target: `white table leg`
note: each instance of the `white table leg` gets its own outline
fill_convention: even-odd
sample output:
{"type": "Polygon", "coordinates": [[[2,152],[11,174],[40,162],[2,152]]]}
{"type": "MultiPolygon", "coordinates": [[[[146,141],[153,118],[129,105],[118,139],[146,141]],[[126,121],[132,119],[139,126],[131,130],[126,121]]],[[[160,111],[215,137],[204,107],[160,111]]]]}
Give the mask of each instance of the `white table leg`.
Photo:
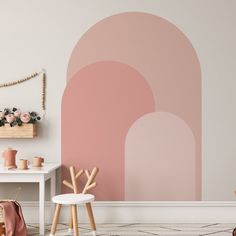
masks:
{"type": "Polygon", "coordinates": [[[55,209],[55,205],[52,201],[52,199],[56,194],[56,171],[53,171],[51,175],[50,184],[50,194],[51,200],[50,198],[51,202],[51,221],[52,221],[54,214],[55,209]]]}
{"type": "Polygon", "coordinates": [[[45,224],[44,226],[45,222],[45,182],[44,177],[43,175],[39,183],[39,223],[40,231],[40,235],[44,235],[45,231],[45,224]]]}

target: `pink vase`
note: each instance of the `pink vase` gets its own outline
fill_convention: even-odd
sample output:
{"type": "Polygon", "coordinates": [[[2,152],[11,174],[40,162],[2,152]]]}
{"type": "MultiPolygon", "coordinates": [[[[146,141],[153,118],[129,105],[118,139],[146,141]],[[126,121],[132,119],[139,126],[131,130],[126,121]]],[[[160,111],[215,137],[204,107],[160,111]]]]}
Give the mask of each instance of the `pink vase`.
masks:
{"type": "Polygon", "coordinates": [[[2,153],[2,157],[4,158],[4,167],[10,168],[14,168],[18,167],[16,165],[16,158],[17,150],[14,150],[10,148],[9,148],[2,153]]]}

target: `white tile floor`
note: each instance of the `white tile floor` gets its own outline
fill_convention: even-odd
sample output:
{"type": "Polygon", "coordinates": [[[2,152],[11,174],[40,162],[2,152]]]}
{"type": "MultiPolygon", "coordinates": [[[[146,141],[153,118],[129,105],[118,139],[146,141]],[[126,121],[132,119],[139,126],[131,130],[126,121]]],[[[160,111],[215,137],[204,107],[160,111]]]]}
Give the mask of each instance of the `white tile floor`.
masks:
{"type": "MultiPolygon", "coordinates": [[[[157,224],[159,223],[142,224],[136,223],[138,224],[97,224],[97,236],[149,236],[153,235],[166,236],[212,236],[228,236],[232,235],[232,230],[236,227],[236,223],[234,224],[217,224],[219,223],[211,224],[157,224]]],[[[90,228],[88,224],[80,224],[79,229],[79,234],[82,236],[87,236],[92,235],[90,228]]],[[[67,231],[67,225],[63,224],[58,224],[57,231],[57,235],[63,236],[70,235],[67,231]]],[[[28,232],[30,236],[37,235],[39,230],[38,225],[34,224],[28,224],[28,232]]],[[[50,225],[46,225],[46,235],[49,235],[50,229],[50,225]]]]}

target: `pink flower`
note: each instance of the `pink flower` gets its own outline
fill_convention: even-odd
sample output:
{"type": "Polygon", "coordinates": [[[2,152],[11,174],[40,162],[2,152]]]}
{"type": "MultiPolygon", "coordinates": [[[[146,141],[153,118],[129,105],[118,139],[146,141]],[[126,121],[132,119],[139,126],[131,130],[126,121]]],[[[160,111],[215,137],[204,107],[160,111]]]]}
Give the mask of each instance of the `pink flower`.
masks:
{"type": "Polygon", "coordinates": [[[15,116],[12,114],[8,114],[6,117],[6,119],[8,123],[13,123],[11,122],[15,121],[15,116]]]}
{"type": "Polygon", "coordinates": [[[30,121],[31,117],[29,113],[22,113],[20,116],[21,121],[24,123],[28,123],[30,121]]]}
{"type": "Polygon", "coordinates": [[[0,111],[0,119],[3,119],[5,117],[5,113],[2,111],[0,111]]]}
{"type": "Polygon", "coordinates": [[[16,117],[20,117],[21,113],[21,111],[20,110],[16,110],[14,113],[15,118],[16,117]]]}

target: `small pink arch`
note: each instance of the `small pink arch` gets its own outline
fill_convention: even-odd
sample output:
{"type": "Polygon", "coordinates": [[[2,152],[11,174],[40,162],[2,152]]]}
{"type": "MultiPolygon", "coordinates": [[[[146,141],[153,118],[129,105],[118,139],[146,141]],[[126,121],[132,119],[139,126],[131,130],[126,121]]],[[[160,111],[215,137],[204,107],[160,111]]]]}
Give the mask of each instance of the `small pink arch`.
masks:
{"type": "Polygon", "coordinates": [[[144,115],[140,118],[132,125],[127,134],[125,148],[125,200],[130,201],[140,201],[144,200],[155,201],[190,201],[197,200],[196,171],[196,164],[195,139],[191,130],[185,122],[177,116],[170,113],[162,112],[155,112],[144,115]]]}

